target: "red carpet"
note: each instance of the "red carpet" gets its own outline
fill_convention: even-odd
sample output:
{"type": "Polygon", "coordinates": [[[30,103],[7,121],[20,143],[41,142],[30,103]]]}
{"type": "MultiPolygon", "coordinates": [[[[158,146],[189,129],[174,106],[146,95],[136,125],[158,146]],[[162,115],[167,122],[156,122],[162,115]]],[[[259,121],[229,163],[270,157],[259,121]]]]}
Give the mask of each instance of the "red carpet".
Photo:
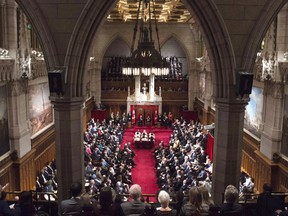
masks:
{"type": "Polygon", "coordinates": [[[141,133],[145,129],[147,133],[152,132],[155,134],[155,147],[157,147],[160,141],[164,141],[166,147],[167,146],[170,138],[171,133],[171,129],[160,128],[148,127],[135,127],[126,129],[123,139],[122,144],[129,142],[131,143],[131,147],[136,154],[134,159],[136,164],[135,168],[132,171],[132,175],[133,183],[141,186],[143,194],[154,194],[158,191],[158,187],[156,183],[156,178],[154,169],[155,165],[155,162],[152,151],[154,149],[137,149],[133,143],[134,133],[139,129],[141,133]]]}

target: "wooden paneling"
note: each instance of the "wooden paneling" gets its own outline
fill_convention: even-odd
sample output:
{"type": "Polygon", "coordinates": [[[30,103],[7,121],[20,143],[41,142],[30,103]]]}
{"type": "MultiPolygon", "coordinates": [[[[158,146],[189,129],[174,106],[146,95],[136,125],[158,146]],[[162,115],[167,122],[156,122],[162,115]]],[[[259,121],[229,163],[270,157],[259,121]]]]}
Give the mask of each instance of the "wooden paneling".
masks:
{"type": "Polygon", "coordinates": [[[8,191],[15,191],[30,190],[35,189],[35,181],[37,172],[42,169],[47,162],[53,160],[55,157],[55,135],[54,126],[52,126],[38,136],[32,140],[32,149],[25,155],[21,158],[13,161],[9,155],[0,161],[0,184],[3,185],[9,183],[8,191]]]}
{"type": "Polygon", "coordinates": [[[83,134],[87,129],[87,123],[91,118],[91,112],[95,107],[95,105],[94,98],[92,97],[88,99],[85,103],[85,105],[83,109],[83,134]]]}
{"type": "Polygon", "coordinates": [[[11,156],[9,156],[2,160],[1,159],[0,166],[0,185],[2,185],[2,186],[8,183],[9,183],[9,185],[7,189],[7,191],[11,190],[15,188],[15,177],[13,167],[13,162],[10,157],[11,156]]]}
{"type": "Polygon", "coordinates": [[[34,149],[33,149],[23,157],[15,162],[13,166],[15,167],[16,174],[15,177],[16,177],[15,180],[16,181],[15,185],[18,185],[16,189],[17,190],[23,191],[24,190],[30,190],[34,189],[35,181],[36,177],[35,175],[35,171],[34,158],[36,150],[34,149]],[[19,185],[16,183],[19,182],[19,185]]]}

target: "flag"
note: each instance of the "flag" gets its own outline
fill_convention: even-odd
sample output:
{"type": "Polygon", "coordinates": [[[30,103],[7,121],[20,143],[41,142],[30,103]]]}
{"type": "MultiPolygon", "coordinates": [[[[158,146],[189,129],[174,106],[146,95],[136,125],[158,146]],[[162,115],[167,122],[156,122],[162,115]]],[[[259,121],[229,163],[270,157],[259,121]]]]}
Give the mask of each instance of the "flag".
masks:
{"type": "Polygon", "coordinates": [[[132,113],[132,124],[135,124],[135,110],[133,108],[132,113]]]}
{"type": "Polygon", "coordinates": [[[158,117],[157,110],[155,110],[154,119],[154,124],[157,124],[158,120],[158,117]]]}

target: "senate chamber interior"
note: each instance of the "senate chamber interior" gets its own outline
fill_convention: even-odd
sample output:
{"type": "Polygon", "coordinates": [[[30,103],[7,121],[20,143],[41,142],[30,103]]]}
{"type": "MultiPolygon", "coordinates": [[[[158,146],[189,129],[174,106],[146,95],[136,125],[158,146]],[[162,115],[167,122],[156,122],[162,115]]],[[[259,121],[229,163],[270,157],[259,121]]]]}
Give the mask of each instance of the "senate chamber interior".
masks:
{"type": "MultiPolygon", "coordinates": [[[[18,202],[21,192],[30,192],[35,206],[34,215],[42,207],[46,213],[68,215],[61,211],[62,201],[71,198],[71,184],[80,182],[92,201],[98,202],[102,187],[111,187],[115,196],[120,195],[120,202],[131,202],[129,194],[136,184],[142,188],[143,203],[154,204],[168,196],[164,192],[157,198],[159,190],[168,192],[171,206],[175,207],[177,192],[181,191],[187,199],[197,187],[206,187],[214,206],[221,206],[225,200],[227,186],[233,185],[238,192],[237,201],[243,208],[242,215],[270,215],[257,210],[257,204],[264,187],[268,185],[276,197],[281,196],[283,216],[288,202],[288,108],[288,16],[286,0],[225,0],[147,0],[143,1],[135,0],[79,0],[75,1],[53,0],[3,0],[0,7],[0,191],[4,193],[10,206],[18,202]]],[[[217,215],[219,208],[214,211],[201,215],[217,215]]],[[[175,215],[185,215],[181,208],[175,215]]]]}

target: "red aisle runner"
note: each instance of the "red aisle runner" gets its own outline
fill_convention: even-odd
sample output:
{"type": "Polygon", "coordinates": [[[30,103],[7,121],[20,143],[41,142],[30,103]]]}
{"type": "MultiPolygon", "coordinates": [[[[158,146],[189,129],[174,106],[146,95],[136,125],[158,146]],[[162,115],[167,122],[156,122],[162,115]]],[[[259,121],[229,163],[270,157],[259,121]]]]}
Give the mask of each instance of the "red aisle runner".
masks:
{"type": "Polygon", "coordinates": [[[133,127],[135,128],[130,128],[126,130],[123,138],[122,145],[130,141],[132,148],[136,155],[134,159],[136,164],[135,168],[132,169],[132,175],[133,183],[141,186],[143,194],[155,194],[158,190],[158,185],[156,184],[155,167],[155,162],[152,151],[154,149],[137,149],[133,143],[134,133],[139,129],[141,133],[145,129],[147,133],[152,132],[155,134],[155,146],[156,148],[162,139],[167,147],[171,134],[171,129],[159,128],[137,127],[133,127]]]}

